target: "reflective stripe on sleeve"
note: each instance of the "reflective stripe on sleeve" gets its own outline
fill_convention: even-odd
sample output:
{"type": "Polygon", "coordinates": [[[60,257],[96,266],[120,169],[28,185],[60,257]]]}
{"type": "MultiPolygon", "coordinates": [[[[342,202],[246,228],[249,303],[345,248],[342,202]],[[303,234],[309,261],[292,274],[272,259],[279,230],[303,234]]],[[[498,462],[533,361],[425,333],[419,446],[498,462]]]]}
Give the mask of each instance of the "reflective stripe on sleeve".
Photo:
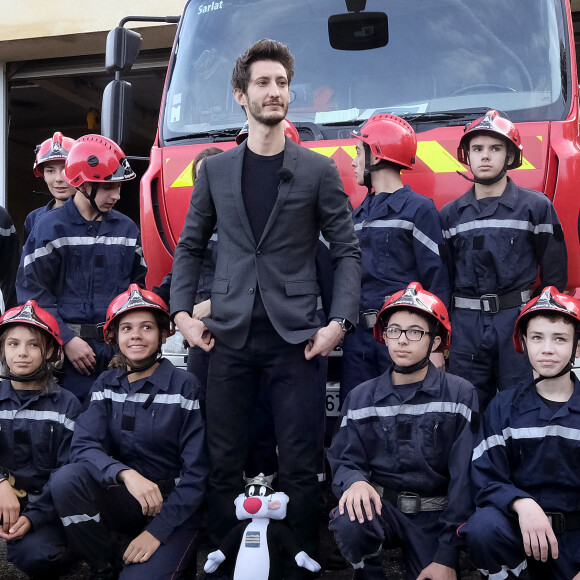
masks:
{"type": "MultiPolygon", "coordinates": [[[[144,403],[148,400],[149,394],[145,393],[134,393],[130,394],[114,392],[108,388],[103,391],[97,391],[92,393],[91,397],[91,401],[95,401],[109,399],[117,403],[131,402],[138,403],[144,403]]],[[[178,405],[182,408],[188,410],[198,410],[200,406],[199,400],[195,400],[187,399],[180,394],[156,394],[152,403],[171,405],[178,405]]]]}
{"type": "Polygon", "coordinates": [[[98,513],[94,516],[90,516],[86,514],[82,514],[63,517],[60,518],[62,523],[65,527],[73,524],[77,524],[86,522],[90,521],[94,521],[98,523],[101,519],[100,513],[98,513]]]}
{"type": "Polygon", "coordinates": [[[439,249],[438,245],[420,230],[416,227],[414,223],[406,220],[373,220],[360,223],[354,225],[355,232],[365,228],[396,228],[411,231],[413,236],[421,243],[434,253],[439,256],[439,249]]]}
{"type": "Polygon", "coordinates": [[[52,421],[61,424],[70,431],[74,431],[75,422],[64,414],[61,414],[55,411],[41,411],[26,409],[17,409],[13,410],[6,410],[0,411],[0,419],[14,420],[17,419],[26,419],[36,421],[52,421]]]}

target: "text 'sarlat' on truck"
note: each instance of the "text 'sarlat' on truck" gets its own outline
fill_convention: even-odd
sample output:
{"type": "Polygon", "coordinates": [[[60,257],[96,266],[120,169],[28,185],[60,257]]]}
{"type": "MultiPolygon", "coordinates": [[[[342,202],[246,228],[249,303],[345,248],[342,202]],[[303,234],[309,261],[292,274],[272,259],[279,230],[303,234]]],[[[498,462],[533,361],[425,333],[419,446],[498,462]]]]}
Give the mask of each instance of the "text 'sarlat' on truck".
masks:
{"type": "MultiPolygon", "coordinates": [[[[573,26],[569,0],[491,0],[483,3],[469,0],[263,0],[189,0],[180,19],[155,19],[179,23],[164,88],[156,138],[152,147],[149,166],[141,182],[141,227],[145,256],[149,266],[148,285],[158,284],[171,267],[173,252],[183,226],[192,191],[192,161],[200,150],[213,145],[226,149],[236,146],[234,138],[245,122],[244,114],[233,98],[230,81],[234,60],[259,38],[270,37],[288,45],[296,60],[288,118],[298,129],[303,145],[334,159],[355,208],[362,200],[366,190],[355,183],[351,162],[355,154],[355,141],[349,133],[375,113],[393,113],[406,119],[416,131],[419,142],[415,169],[403,173],[403,180],[419,192],[432,197],[438,207],[467,190],[469,185],[457,172],[468,171],[456,159],[457,146],[465,125],[491,108],[505,112],[521,131],[525,158],[521,168],[508,172],[519,185],[544,192],[554,203],[564,229],[569,255],[569,288],[580,287],[579,207],[580,199],[579,93],[573,26]]],[[[135,60],[140,47],[140,35],[122,27],[125,21],[146,19],[128,16],[108,37],[106,66],[117,75],[103,96],[103,132],[122,142],[128,127],[130,88],[121,78],[135,60]]]]}

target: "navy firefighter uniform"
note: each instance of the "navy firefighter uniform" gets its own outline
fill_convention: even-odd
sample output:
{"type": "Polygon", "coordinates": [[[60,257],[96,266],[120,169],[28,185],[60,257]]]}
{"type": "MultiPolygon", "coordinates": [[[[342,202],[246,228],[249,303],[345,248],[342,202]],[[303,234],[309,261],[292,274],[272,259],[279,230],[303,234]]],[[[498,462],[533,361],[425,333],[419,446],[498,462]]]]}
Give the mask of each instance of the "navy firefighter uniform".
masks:
{"type": "Polygon", "coordinates": [[[514,325],[523,305],[530,299],[530,289],[539,275],[541,281],[540,288],[551,285],[563,292],[567,281],[567,253],[562,228],[553,205],[544,194],[517,186],[509,177],[503,195],[482,200],[476,200],[474,187],[441,209],[440,215],[449,256],[453,293],[451,319],[454,335],[449,361],[449,371],[467,379],[477,388],[480,398],[480,407],[483,411],[496,392],[522,381],[532,381],[532,369],[525,356],[516,352],[512,339],[514,325]]]}
{"type": "Polygon", "coordinates": [[[56,199],[52,199],[45,205],[37,208],[32,211],[26,216],[23,228],[23,237],[25,241],[30,234],[36,222],[39,218],[53,209],[57,209],[54,207],[56,199]]]}
{"type": "Polygon", "coordinates": [[[9,213],[0,205],[0,314],[17,305],[15,286],[18,264],[20,257],[20,246],[17,233],[9,213]]]}
{"type": "Polygon", "coordinates": [[[162,543],[152,557],[144,563],[125,566],[121,575],[122,580],[149,578],[158,580],[178,577],[194,552],[198,525],[197,512],[204,496],[209,468],[206,450],[205,425],[199,405],[199,384],[193,375],[175,367],[167,360],[163,359],[152,375],[130,383],[123,369],[113,369],[102,374],[93,385],[87,410],[79,417],[71,446],[71,463],[54,475],[52,485],[54,502],[72,550],[96,568],[100,562],[112,561],[110,529],[137,536],[144,529],[162,543]],[[119,471],[133,469],[158,485],[164,499],[160,513],[153,517],[144,516],[139,503],[117,479],[119,471]]]}
{"type": "Polygon", "coordinates": [[[474,448],[471,468],[477,511],[461,529],[467,536],[471,560],[492,580],[506,578],[506,570],[518,577],[523,569],[529,568],[537,578],[551,578],[557,580],[571,580],[580,570],[580,439],[580,382],[575,377],[573,395],[558,410],[550,409],[533,386],[523,383],[498,394],[488,407],[474,448]],[[533,498],[551,518],[552,527],[557,539],[559,553],[557,559],[549,558],[546,564],[539,564],[532,558],[526,559],[517,514],[510,509],[510,504],[517,498],[533,498]]]}
{"type": "Polygon", "coordinates": [[[74,197],[67,200],[63,206],[45,214],[38,219],[24,246],[16,283],[19,302],[34,299],[58,320],[64,345],[77,335],[89,344],[95,353],[97,361],[94,371],[90,376],[80,374],[65,357],[62,385],[83,401],[96,377],[105,370],[115,351],[103,341],[102,329],[109,302],[133,283],[144,286],[147,269],[143,256],[140,232],[132,220],[114,209],[102,214],[102,221],[87,221],[76,208],[74,197]]]}
{"type": "Polygon", "coordinates": [[[355,578],[385,579],[379,555],[382,545],[396,545],[400,542],[404,551],[408,579],[415,579],[432,561],[456,569],[461,541],[456,534],[457,527],[472,511],[468,472],[473,440],[471,424],[477,418],[477,395],[475,389],[464,379],[440,371],[430,363],[424,380],[410,389],[393,386],[390,371],[358,386],[347,397],[342,408],[341,425],[327,454],[333,474],[333,490],[338,498],[356,481],[366,481],[374,487],[382,498],[382,514],[362,523],[350,521],[347,511],[340,515],[337,508],[332,512],[330,527],[333,531],[340,549],[355,570],[355,578]]]}
{"type": "Polygon", "coordinates": [[[439,215],[432,200],[414,191],[407,185],[392,193],[380,193],[367,196],[361,205],[354,210],[353,218],[362,253],[361,264],[361,293],[358,324],[354,330],[344,335],[341,386],[341,400],[345,399],[347,393],[360,383],[375,377],[384,372],[389,364],[390,360],[386,346],[374,340],[372,330],[378,311],[389,296],[405,288],[411,281],[419,281],[423,287],[439,297],[446,306],[449,302],[450,294],[448,269],[444,260],[444,244],[439,215]]]}
{"type": "Polygon", "coordinates": [[[76,418],[80,411],[80,404],[74,395],[54,384],[54,392],[42,394],[38,391],[17,391],[13,389],[9,380],[3,380],[0,384],[0,468],[4,477],[14,478],[12,487],[25,493],[18,493],[22,512],[31,522],[32,530],[20,539],[7,542],[7,559],[29,575],[39,575],[49,571],[54,562],[60,560],[66,546],[64,532],[53,505],[48,482],[51,475],[55,470],[68,462],[70,444],[73,434],[76,418]]]}

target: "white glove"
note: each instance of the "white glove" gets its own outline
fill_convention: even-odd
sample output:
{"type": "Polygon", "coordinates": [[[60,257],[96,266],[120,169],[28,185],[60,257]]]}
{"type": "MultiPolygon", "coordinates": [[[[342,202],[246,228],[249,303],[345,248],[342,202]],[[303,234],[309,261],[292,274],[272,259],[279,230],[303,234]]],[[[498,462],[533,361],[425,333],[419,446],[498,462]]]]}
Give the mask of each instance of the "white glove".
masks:
{"type": "Polygon", "coordinates": [[[207,560],[204,566],[204,571],[207,573],[213,573],[226,558],[222,551],[218,550],[208,554],[207,560]]]}
{"type": "Polygon", "coordinates": [[[298,566],[306,569],[312,572],[317,572],[322,568],[316,561],[309,557],[307,553],[302,551],[295,556],[295,560],[298,566]]]}

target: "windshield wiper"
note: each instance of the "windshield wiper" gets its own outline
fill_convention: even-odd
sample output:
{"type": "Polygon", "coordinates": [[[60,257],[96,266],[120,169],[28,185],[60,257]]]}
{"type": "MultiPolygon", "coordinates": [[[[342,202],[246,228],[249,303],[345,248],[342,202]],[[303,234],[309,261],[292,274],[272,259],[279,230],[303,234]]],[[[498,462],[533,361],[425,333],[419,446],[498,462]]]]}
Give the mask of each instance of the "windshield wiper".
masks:
{"type": "Polygon", "coordinates": [[[399,115],[408,122],[411,123],[432,123],[448,121],[447,126],[458,125],[462,125],[479,117],[485,115],[489,108],[479,110],[461,111],[429,112],[403,114],[399,115]]]}
{"type": "Polygon", "coordinates": [[[241,127],[236,127],[230,128],[216,130],[202,131],[178,136],[165,139],[166,143],[196,138],[213,138],[215,142],[221,138],[228,138],[233,135],[237,135],[241,129],[241,127]]]}

